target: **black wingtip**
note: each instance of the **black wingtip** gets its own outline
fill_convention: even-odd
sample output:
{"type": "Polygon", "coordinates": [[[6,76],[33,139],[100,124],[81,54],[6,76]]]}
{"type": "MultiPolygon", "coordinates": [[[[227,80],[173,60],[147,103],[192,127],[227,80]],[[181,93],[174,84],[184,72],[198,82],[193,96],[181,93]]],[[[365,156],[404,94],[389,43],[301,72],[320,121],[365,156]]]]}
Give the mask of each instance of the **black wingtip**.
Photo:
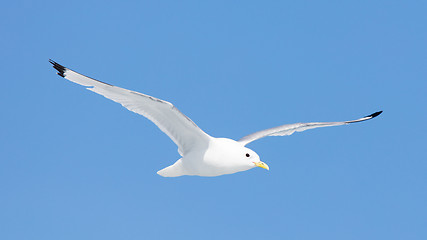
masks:
{"type": "Polygon", "coordinates": [[[64,72],[65,74],[66,69],[65,67],[59,64],[51,59],[49,59],[49,61],[58,72],[57,74],[62,77],[65,77],[64,72]]]}
{"type": "Polygon", "coordinates": [[[380,111],[376,112],[370,115],[366,116],[367,117],[374,118],[380,115],[383,111],[380,111]]]}

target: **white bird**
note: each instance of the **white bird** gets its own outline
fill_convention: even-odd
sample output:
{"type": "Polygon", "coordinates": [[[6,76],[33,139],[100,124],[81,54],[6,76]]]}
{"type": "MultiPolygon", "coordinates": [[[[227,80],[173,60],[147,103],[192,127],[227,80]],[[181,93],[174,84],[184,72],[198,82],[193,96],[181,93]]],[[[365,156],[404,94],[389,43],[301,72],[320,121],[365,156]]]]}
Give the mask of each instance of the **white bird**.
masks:
{"type": "Polygon", "coordinates": [[[267,136],[283,136],[319,127],[337,126],[352,123],[365,121],[380,115],[382,111],[376,112],[370,115],[356,120],[339,122],[320,122],[288,124],[256,132],[246,136],[237,141],[226,138],[216,138],[209,135],[203,131],[190,119],[182,113],[172,104],[163,100],[137,92],[125,89],[108,84],[83,75],[61,65],[52,60],[48,60],[58,72],[58,75],[75,83],[85,86],[89,90],[99,94],[120,104],[129,110],[146,117],[159,127],[163,132],[169,136],[178,147],[178,152],[182,157],[173,164],[157,172],[160,175],[166,177],[174,177],[186,175],[211,176],[217,176],[226,174],[230,174],[251,169],[255,167],[260,167],[269,170],[268,165],[261,161],[257,153],[245,146],[251,142],[267,136]]]}

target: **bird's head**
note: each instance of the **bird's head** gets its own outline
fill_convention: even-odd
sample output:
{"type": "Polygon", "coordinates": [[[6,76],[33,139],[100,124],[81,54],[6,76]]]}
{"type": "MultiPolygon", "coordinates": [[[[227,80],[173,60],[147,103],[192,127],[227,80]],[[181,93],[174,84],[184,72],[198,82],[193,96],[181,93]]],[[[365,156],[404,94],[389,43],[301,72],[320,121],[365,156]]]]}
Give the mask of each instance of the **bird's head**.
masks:
{"type": "Polygon", "coordinates": [[[255,167],[260,167],[269,170],[268,165],[261,161],[259,155],[254,151],[244,146],[243,144],[233,140],[225,138],[216,138],[210,147],[209,155],[208,159],[213,159],[216,165],[228,170],[229,173],[244,171],[251,169],[255,167]]]}
{"type": "Polygon", "coordinates": [[[269,170],[269,168],[267,164],[261,161],[260,162],[260,158],[258,154],[252,150],[248,148],[244,147],[243,149],[242,160],[244,161],[252,167],[259,167],[269,170]]]}

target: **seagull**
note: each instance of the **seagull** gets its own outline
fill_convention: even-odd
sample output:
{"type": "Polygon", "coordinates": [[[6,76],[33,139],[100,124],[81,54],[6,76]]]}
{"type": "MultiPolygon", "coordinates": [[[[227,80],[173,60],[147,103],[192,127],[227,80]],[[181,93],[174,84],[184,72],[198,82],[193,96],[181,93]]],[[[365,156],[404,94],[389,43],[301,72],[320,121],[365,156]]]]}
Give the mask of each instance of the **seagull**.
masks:
{"type": "Polygon", "coordinates": [[[376,117],[383,112],[379,111],[372,114],[355,120],[338,122],[319,122],[287,124],[259,131],[246,136],[237,141],[227,138],[216,138],[209,135],[202,130],[189,118],[181,112],[171,103],[145,94],[111,85],[107,83],[88,77],[63,66],[56,62],[50,59],[49,61],[57,71],[58,75],[72,82],[82,85],[91,91],[99,94],[120,104],[129,110],[148,118],[178,146],[178,152],[182,157],[174,163],[156,173],[164,177],[175,177],[187,175],[192,175],[212,177],[244,171],[257,167],[263,168],[269,170],[268,165],[261,161],[257,153],[245,146],[256,140],[269,136],[284,136],[314,128],[344,125],[369,120],[376,117]]]}

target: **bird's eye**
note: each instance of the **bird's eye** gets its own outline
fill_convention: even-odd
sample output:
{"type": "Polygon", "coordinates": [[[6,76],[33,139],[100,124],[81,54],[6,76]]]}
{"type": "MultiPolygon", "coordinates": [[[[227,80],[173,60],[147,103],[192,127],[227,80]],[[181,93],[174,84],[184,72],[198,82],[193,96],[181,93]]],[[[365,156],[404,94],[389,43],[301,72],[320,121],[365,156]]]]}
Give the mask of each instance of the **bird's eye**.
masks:
{"type": "Polygon", "coordinates": [[[246,157],[250,157],[250,154],[248,153],[246,153],[246,157]]]}

